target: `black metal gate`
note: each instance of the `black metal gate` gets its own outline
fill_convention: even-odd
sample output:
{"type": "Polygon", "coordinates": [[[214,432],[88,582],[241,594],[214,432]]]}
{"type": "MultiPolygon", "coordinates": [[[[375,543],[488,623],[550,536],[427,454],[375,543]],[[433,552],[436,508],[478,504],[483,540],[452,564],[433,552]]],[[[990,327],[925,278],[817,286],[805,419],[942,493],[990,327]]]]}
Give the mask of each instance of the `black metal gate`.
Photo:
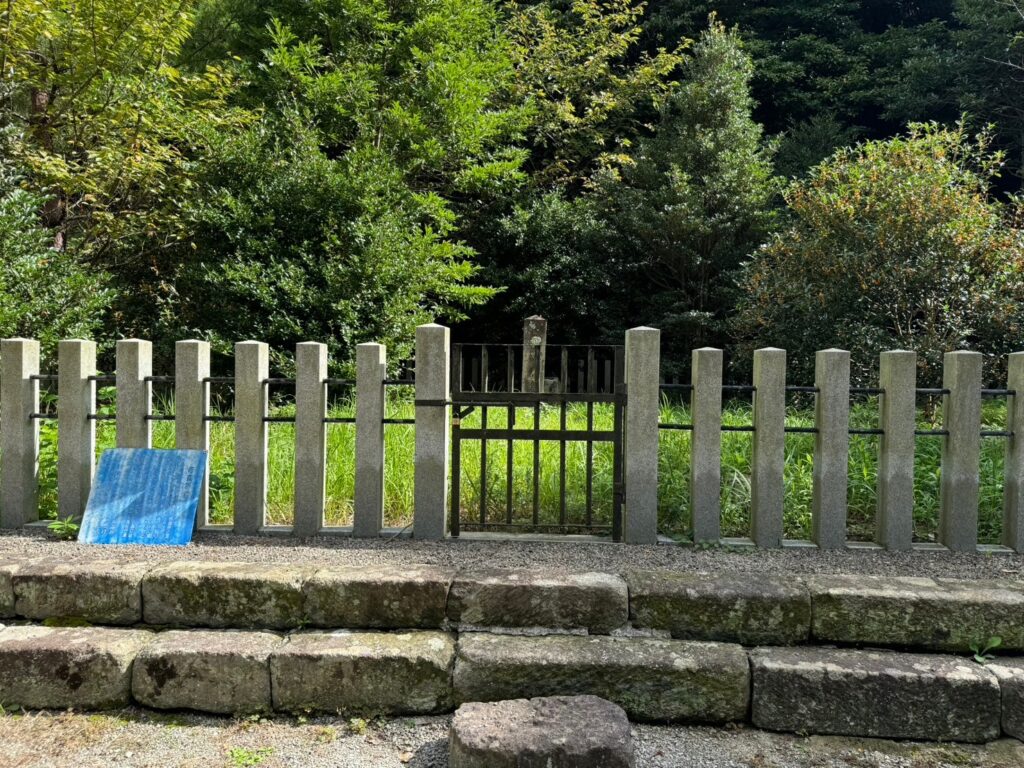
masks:
{"type": "Polygon", "coordinates": [[[624,352],[621,346],[548,345],[538,348],[515,345],[458,344],[453,346],[452,374],[452,452],[451,535],[457,537],[462,530],[610,535],[616,541],[621,540],[623,492],[624,352]],[[476,498],[467,500],[470,508],[463,508],[463,463],[467,442],[479,452],[471,458],[469,471],[479,471],[476,498]],[[578,478],[583,463],[582,477],[568,494],[567,478],[578,478]],[[517,473],[517,457],[520,465],[533,463],[527,481],[523,465],[517,473]],[[542,450],[542,445],[556,445],[557,469],[550,449],[542,450]],[[489,477],[495,470],[505,481],[496,485],[489,477]]]}

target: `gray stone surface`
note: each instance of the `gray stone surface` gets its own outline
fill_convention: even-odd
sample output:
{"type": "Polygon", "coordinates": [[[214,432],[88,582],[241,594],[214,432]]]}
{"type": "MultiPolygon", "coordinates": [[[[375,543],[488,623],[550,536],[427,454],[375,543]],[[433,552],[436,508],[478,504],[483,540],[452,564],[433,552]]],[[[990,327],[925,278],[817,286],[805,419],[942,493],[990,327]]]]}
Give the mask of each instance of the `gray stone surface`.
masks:
{"type": "Polygon", "coordinates": [[[445,538],[448,533],[448,475],[450,431],[450,406],[444,405],[450,397],[450,333],[448,328],[437,324],[425,324],[416,328],[415,415],[414,520],[413,535],[416,539],[437,540],[445,538]]]}
{"type": "Polygon", "coordinates": [[[560,636],[530,637],[482,634],[462,634],[459,641],[453,681],[457,702],[484,701],[549,696],[589,694],[602,697],[623,707],[631,718],[648,721],[694,721],[714,723],[746,720],[749,698],[749,668],[746,653],[737,645],[643,638],[560,636]]]}
{"type": "Polygon", "coordinates": [[[6,708],[15,705],[31,709],[43,708],[110,709],[126,706],[129,702],[132,663],[138,652],[151,640],[153,633],[141,630],[102,628],[49,628],[38,626],[13,626],[0,630],[0,701],[6,708]]]}
{"type": "Polygon", "coordinates": [[[599,573],[554,574],[539,570],[518,570],[486,569],[458,574],[452,585],[448,599],[448,617],[452,622],[479,627],[541,627],[559,629],[585,629],[594,634],[605,634],[624,625],[628,616],[628,595],[625,581],[617,576],[599,573]]]}
{"type": "Polygon", "coordinates": [[[0,618],[7,618],[15,616],[15,600],[13,586],[13,574],[21,567],[22,563],[15,561],[0,562],[0,618]]]}
{"type": "Polygon", "coordinates": [[[816,352],[815,360],[815,385],[818,391],[815,397],[815,422],[812,501],[812,540],[822,549],[837,549],[845,546],[847,510],[850,385],[850,352],[842,350],[829,349],[816,352]]]}
{"type": "Polygon", "coordinates": [[[630,725],[624,711],[616,705],[594,696],[578,696],[511,700],[491,703],[467,703],[458,708],[452,721],[449,743],[449,768],[631,768],[635,765],[630,725]]]}
{"type": "Polygon", "coordinates": [[[38,518],[38,474],[40,421],[31,417],[32,413],[39,412],[39,381],[30,378],[39,373],[40,349],[38,341],[26,339],[5,339],[0,342],[0,454],[4,458],[0,465],[0,528],[17,528],[38,518]]]}
{"type": "Polygon", "coordinates": [[[783,528],[786,392],[786,351],[778,348],[764,348],[755,351],[753,358],[753,420],[754,432],[752,438],[753,447],[751,473],[751,511],[750,516],[751,538],[760,547],[782,547],[783,528]]]}
{"type": "Polygon", "coordinates": [[[302,537],[315,536],[323,526],[326,474],[326,426],[327,388],[324,382],[328,371],[328,352],[325,343],[304,342],[296,345],[295,422],[295,440],[294,511],[293,534],[302,537]]]}
{"type": "Polygon", "coordinates": [[[723,351],[715,348],[700,348],[692,351],[691,434],[690,495],[693,535],[693,542],[718,542],[721,535],[721,439],[723,351]]]}
{"type": "Polygon", "coordinates": [[[223,627],[280,629],[300,626],[304,616],[302,586],[313,570],[297,566],[238,563],[193,562],[175,562],[156,567],[145,576],[142,587],[144,620],[148,624],[187,627],[223,627]]]}
{"type": "Polygon", "coordinates": [[[135,700],[145,706],[160,709],[185,709],[222,714],[245,714],[269,711],[272,705],[269,665],[269,655],[284,643],[284,638],[273,633],[226,630],[188,630],[163,632],[135,658],[132,675],[132,694],[135,700]]]}
{"type": "Polygon", "coordinates": [[[998,658],[985,667],[996,676],[999,682],[1001,702],[1001,723],[1003,733],[1017,739],[1024,740],[1024,658],[998,658]]]}
{"type": "Polygon", "coordinates": [[[949,433],[942,441],[942,449],[938,540],[952,551],[976,551],[978,535],[979,473],[981,414],[982,356],[979,352],[958,351],[944,354],[943,387],[951,392],[943,398],[943,427],[949,433]]]}
{"type": "Polygon", "coordinates": [[[813,608],[812,636],[819,641],[893,646],[949,651],[968,652],[972,644],[985,644],[991,637],[1000,636],[1005,650],[1024,650],[1024,584],[1004,581],[960,581],[911,577],[835,576],[815,576],[806,578],[813,608]]]}
{"type": "Polygon", "coordinates": [[[630,449],[624,454],[626,489],[623,533],[625,542],[635,544],[653,544],[657,542],[658,425],[660,411],[660,331],[652,328],[641,327],[627,330],[625,339],[626,379],[628,402],[625,417],[625,440],[630,449]]]}
{"type": "Polygon", "coordinates": [[[371,714],[417,714],[448,711],[452,705],[451,674],[455,645],[452,635],[440,632],[385,633],[340,631],[335,633],[305,632],[292,634],[285,645],[270,657],[274,708],[285,711],[320,711],[371,714]]]}
{"type": "Polygon", "coordinates": [[[139,623],[142,619],[141,581],[151,567],[143,563],[121,563],[114,561],[100,561],[88,563],[64,563],[50,560],[23,564],[12,576],[16,614],[29,619],[42,620],[53,618],[79,618],[94,624],[129,625],[139,623]]]}
{"type": "Polygon", "coordinates": [[[757,727],[790,732],[973,742],[991,741],[1000,735],[1000,693],[996,677],[982,666],[964,657],[821,648],[759,648],[750,653],[753,681],[752,720],[757,727]]]}
{"type": "Polygon", "coordinates": [[[359,537],[378,537],[384,523],[384,423],[386,398],[383,382],[387,376],[386,346],[374,343],[358,344],[356,351],[356,454],[355,458],[356,470],[354,496],[353,535],[359,537]]]}
{"type": "Polygon", "coordinates": [[[1002,543],[1019,553],[1024,551],[1024,352],[1016,352],[1008,355],[1008,369],[1007,388],[1022,395],[1007,398],[1006,431],[1014,436],[1006,440],[1004,467],[1004,508],[1002,538],[1002,543]]]}
{"type": "Polygon", "coordinates": [[[65,340],[58,343],[58,397],[60,405],[58,412],[58,513],[61,518],[80,517],[84,512],[90,492],[96,461],[95,438],[95,420],[87,417],[95,411],[96,383],[88,378],[96,374],[96,342],[81,340],[65,340]]]}
{"type": "Polygon", "coordinates": [[[878,501],[876,520],[876,541],[889,550],[908,550],[912,547],[913,531],[915,430],[916,422],[916,352],[896,350],[880,353],[880,388],[884,391],[879,400],[880,406],[879,425],[883,432],[879,439],[879,457],[877,483],[878,501]]]}
{"type": "Polygon", "coordinates": [[[152,382],[146,379],[152,375],[152,342],[135,339],[121,339],[116,342],[116,377],[117,397],[116,420],[116,445],[120,448],[150,448],[152,439],[152,421],[144,418],[152,412],[152,382]]]}
{"type": "MultiPolygon", "coordinates": [[[[195,340],[182,340],[175,343],[175,444],[178,449],[208,451],[210,446],[210,422],[204,420],[209,411],[209,389],[204,379],[210,376],[210,346],[208,342],[195,340]]],[[[198,525],[208,524],[208,501],[209,467],[207,463],[197,514],[198,525]]]]}
{"type": "Polygon", "coordinates": [[[630,617],[634,626],[670,631],[673,637],[684,639],[729,641],[750,645],[784,645],[805,642],[809,636],[811,620],[811,604],[808,591],[799,579],[745,574],[698,574],[661,570],[657,571],[633,571],[626,574],[630,597],[630,617]]]}
{"type": "Polygon", "coordinates": [[[269,349],[266,343],[254,341],[244,341],[235,344],[235,449],[234,532],[240,534],[256,534],[265,523],[267,488],[267,423],[263,420],[268,414],[267,388],[263,382],[269,376],[269,349]]]}
{"type": "Polygon", "coordinates": [[[444,623],[448,591],[455,574],[454,570],[428,566],[402,568],[331,567],[318,570],[304,585],[306,618],[310,625],[320,627],[357,629],[362,628],[402,629],[439,628],[444,623]]]}

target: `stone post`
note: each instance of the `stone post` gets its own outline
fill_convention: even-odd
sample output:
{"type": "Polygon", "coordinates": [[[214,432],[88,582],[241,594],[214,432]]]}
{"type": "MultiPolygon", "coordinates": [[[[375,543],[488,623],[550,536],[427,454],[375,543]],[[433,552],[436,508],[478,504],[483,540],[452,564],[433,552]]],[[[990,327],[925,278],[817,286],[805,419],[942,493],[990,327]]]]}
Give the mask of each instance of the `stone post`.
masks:
{"type": "Polygon", "coordinates": [[[546,355],[547,321],[541,316],[530,316],[524,321],[523,338],[522,387],[522,392],[543,392],[544,388],[545,363],[546,355]]]}
{"type": "Polygon", "coordinates": [[[916,352],[897,350],[880,353],[880,366],[880,428],[877,488],[876,542],[890,550],[908,550],[912,548],[913,532],[915,431],[916,417],[916,352]]]}
{"type": "Polygon", "coordinates": [[[89,417],[95,414],[96,384],[92,377],[96,375],[96,342],[81,340],[66,340],[58,343],[58,512],[60,517],[78,517],[83,514],[90,492],[95,466],[95,420],[89,417]]]}
{"type": "Polygon", "coordinates": [[[752,503],[750,524],[751,538],[758,547],[775,548],[782,546],[783,533],[785,440],[786,394],[786,350],[774,348],[764,348],[754,351],[753,368],[753,448],[751,478],[752,503]]]}
{"type": "Polygon", "coordinates": [[[1004,469],[1004,513],[1002,533],[1002,544],[1018,552],[1024,552],[1024,352],[1017,352],[1008,356],[1008,377],[1007,388],[1015,394],[1008,396],[1006,429],[1011,435],[1006,442],[1004,469]]]}
{"type": "Polygon", "coordinates": [[[267,344],[255,341],[246,341],[235,344],[235,477],[234,532],[246,535],[256,535],[264,524],[267,493],[267,425],[264,419],[269,414],[266,383],[269,369],[269,350],[267,344]]]}
{"type": "Polygon", "coordinates": [[[305,342],[296,345],[295,420],[295,474],[293,535],[304,537],[316,536],[322,527],[326,490],[326,419],[328,356],[327,346],[321,343],[305,342]]]}
{"type": "Polygon", "coordinates": [[[365,343],[357,346],[356,359],[356,466],[353,535],[359,537],[377,537],[384,524],[384,443],[385,389],[383,383],[386,376],[386,348],[383,344],[365,343]]]}
{"type": "MultiPolygon", "coordinates": [[[[206,418],[209,414],[209,386],[204,380],[210,376],[210,347],[208,342],[196,340],[182,340],[175,343],[175,432],[176,448],[184,450],[198,450],[210,452],[210,426],[206,418]]],[[[206,471],[199,499],[197,514],[197,525],[209,524],[209,466],[210,460],[208,454],[206,471]]]]}
{"type": "Polygon", "coordinates": [[[38,518],[38,470],[40,438],[39,421],[31,416],[39,411],[39,381],[33,377],[39,375],[40,355],[39,341],[16,338],[0,340],[0,528],[17,528],[38,518]]]}
{"type": "Polygon", "coordinates": [[[815,360],[815,385],[818,391],[815,400],[815,424],[816,428],[813,463],[812,514],[812,539],[822,549],[837,549],[845,547],[846,537],[850,395],[850,352],[842,350],[830,349],[817,352],[815,360]]]}
{"type": "Polygon", "coordinates": [[[627,399],[625,419],[625,505],[624,540],[628,543],[657,544],[659,420],[660,402],[660,331],[653,328],[639,327],[625,331],[625,366],[627,399]]]}
{"type": "Polygon", "coordinates": [[[694,543],[718,542],[720,538],[721,454],[721,428],[723,351],[715,348],[702,348],[692,351],[692,370],[691,417],[693,427],[691,435],[690,496],[694,543]]]}
{"type": "Polygon", "coordinates": [[[941,544],[954,551],[975,552],[977,547],[981,413],[982,355],[976,352],[958,351],[944,354],[943,388],[950,391],[943,401],[943,428],[948,431],[943,442],[941,465],[940,508],[938,537],[941,544]]]}
{"type": "Polygon", "coordinates": [[[152,344],[148,341],[131,339],[118,341],[116,345],[116,447],[121,448],[151,448],[152,421],[147,418],[152,412],[152,382],[146,379],[152,376],[152,344]]]}
{"type": "Polygon", "coordinates": [[[449,425],[450,367],[450,332],[448,328],[437,324],[426,324],[416,328],[415,374],[415,470],[414,493],[414,537],[421,539],[441,539],[447,536],[449,451],[450,433],[449,425]]]}

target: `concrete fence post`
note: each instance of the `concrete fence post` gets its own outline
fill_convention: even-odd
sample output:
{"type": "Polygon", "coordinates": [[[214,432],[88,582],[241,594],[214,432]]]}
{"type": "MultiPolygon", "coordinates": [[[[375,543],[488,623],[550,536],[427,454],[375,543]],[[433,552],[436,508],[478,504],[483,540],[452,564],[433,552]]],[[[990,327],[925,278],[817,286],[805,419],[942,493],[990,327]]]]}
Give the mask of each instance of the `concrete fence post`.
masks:
{"type": "Polygon", "coordinates": [[[782,547],[783,535],[785,441],[786,393],[786,351],[778,348],[765,348],[754,351],[753,361],[753,448],[751,478],[751,506],[750,535],[757,547],[774,548],[782,547]]]}
{"type": "Polygon", "coordinates": [[[40,355],[39,341],[16,338],[0,340],[0,528],[17,528],[38,518],[38,477],[40,434],[39,421],[31,416],[39,411],[39,380],[33,377],[39,375],[40,355]]]}
{"type": "Polygon", "coordinates": [[[523,336],[522,385],[522,392],[543,392],[545,385],[547,322],[542,316],[530,316],[524,321],[523,336]]]}
{"type": "Polygon", "coordinates": [[[1007,389],[1014,394],[1007,396],[1007,411],[1006,430],[1010,435],[1006,442],[1004,470],[1004,512],[1002,534],[1002,544],[1018,552],[1024,552],[1024,352],[1009,354],[1007,389]]]}
{"type": "Polygon", "coordinates": [[[374,343],[364,343],[357,346],[356,355],[356,466],[353,535],[359,537],[378,537],[384,524],[384,428],[385,408],[386,346],[374,343]]]}
{"type": "Polygon", "coordinates": [[[422,539],[443,539],[448,533],[448,504],[450,385],[450,332],[448,328],[437,324],[426,324],[416,328],[415,373],[415,455],[414,488],[414,537],[422,539]]]}
{"type": "Polygon", "coordinates": [[[940,506],[938,540],[950,550],[972,552],[977,548],[981,414],[982,355],[976,352],[958,351],[944,354],[943,388],[950,391],[943,400],[943,428],[948,431],[943,441],[941,464],[940,506]]]}
{"type": "Polygon", "coordinates": [[[816,352],[815,361],[815,426],[817,430],[814,443],[812,505],[812,540],[822,549],[840,549],[846,545],[850,391],[850,352],[842,350],[829,349],[816,352]]]}
{"type": "Polygon", "coordinates": [[[58,511],[60,517],[77,517],[83,514],[89,495],[95,467],[95,421],[91,416],[95,415],[96,399],[96,343],[88,340],[65,340],[58,343],[58,511]]]}
{"type": "Polygon", "coordinates": [[[245,535],[256,535],[265,523],[267,491],[267,426],[268,404],[266,380],[269,372],[269,349],[267,344],[255,341],[246,341],[235,344],[235,475],[234,532],[245,535]]]}
{"type": "Polygon", "coordinates": [[[717,542],[721,535],[721,439],[723,351],[715,348],[702,348],[692,351],[691,434],[690,496],[694,543],[717,542]]]}
{"type": "Polygon", "coordinates": [[[657,542],[659,422],[660,400],[660,331],[653,328],[639,327],[625,331],[625,365],[627,398],[625,420],[625,506],[624,539],[627,543],[652,544],[657,542]]]}
{"type": "Polygon", "coordinates": [[[294,434],[295,446],[293,535],[305,537],[315,536],[323,525],[326,491],[326,418],[328,351],[325,343],[305,342],[296,345],[295,419],[294,434]]]}
{"type": "MultiPolygon", "coordinates": [[[[210,347],[208,342],[196,340],[182,340],[175,343],[175,444],[178,449],[210,451],[210,426],[206,418],[209,414],[209,387],[205,379],[210,376],[210,347]]],[[[209,525],[209,458],[200,495],[197,516],[197,525],[209,525]]]]}
{"type": "Polygon", "coordinates": [[[879,424],[880,428],[877,488],[876,542],[890,550],[908,550],[912,548],[913,532],[915,431],[916,417],[916,353],[912,351],[897,350],[880,353],[880,368],[879,424]]]}
{"type": "Polygon", "coordinates": [[[152,414],[152,382],[147,378],[152,376],[152,344],[148,341],[131,339],[116,341],[116,447],[121,448],[151,448],[152,422],[147,417],[152,414]]]}

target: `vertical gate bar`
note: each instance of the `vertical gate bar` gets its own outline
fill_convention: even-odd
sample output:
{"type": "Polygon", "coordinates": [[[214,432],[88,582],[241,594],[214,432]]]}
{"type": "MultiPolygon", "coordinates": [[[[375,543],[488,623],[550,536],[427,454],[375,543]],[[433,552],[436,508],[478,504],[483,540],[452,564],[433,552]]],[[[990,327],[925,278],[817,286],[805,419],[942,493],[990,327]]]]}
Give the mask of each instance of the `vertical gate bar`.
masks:
{"type": "Polygon", "coordinates": [[[451,420],[452,452],[450,530],[452,537],[459,537],[461,526],[461,418],[460,414],[462,407],[459,403],[459,394],[463,392],[462,377],[464,348],[462,344],[456,344],[452,348],[451,390],[454,412],[451,420]]]}
{"type": "Polygon", "coordinates": [[[576,388],[576,392],[585,392],[584,384],[585,380],[585,362],[583,358],[577,359],[576,388]]]}
{"type": "Polygon", "coordinates": [[[540,401],[534,402],[533,425],[535,433],[533,442],[533,523],[536,527],[539,523],[540,485],[540,441],[535,432],[540,429],[540,414],[541,410],[540,401]]]}
{"type": "Polygon", "coordinates": [[[846,543],[848,475],[850,389],[850,353],[843,350],[830,349],[817,351],[815,359],[815,428],[812,499],[812,540],[822,549],[842,549],[846,543]]]}
{"type": "Polygon", "coordinates": [[[593,394],[599,390],[596,385],[597,373],[596,353],[593,347],[587,347],[587,354],[586,392],[593,394]]]}
{"type": "Polygon", "coordinates": [[[1024,552],[1024,351],[1008,355],[1008,375],[1007,388],[1012,394],[1008,396],[1006,430],[1011,435],[1006,442],[1004,468],[1004,505],[1002,543],[1017,552],[1024,552]]]}
{"type": "Polygon", "coordinates": [[[567,404],[564,399],[561,403],[560,416],[560,428],[563,433],[560,437],[559,443],[560,453],[560,468],[559,466],[560,480],[559,515],[560,524],[565,526],[567,517],[566,502],[566,440],[564,434],[567,427],[567,404]]]}
{"type": "MultiPolygon", "coordinates": [[[[482,436],[480,440],[481,445],[480,452],[480,520],[481,526],[486,525],[487,474],[487,438],[482,436]]],[[[486,430],[488,425],[488,407],[485,405],[481,407],[481,425],[482,429],[486,430]]]]}
{"type": "Polygon", "coordinates": [[[363,343],[356,347],[356,434],[355,438],[356,462],[355,492],[353,522],[353,535],[357,537],[378,537],[384,524],[385,425],[386,395],[384,383],[387,372],[387,350],[383,344],[363,343]]]}
{"type": "Polygon", "coordinates": [[[660,376],[660,331],[652,328],[640,327],[627,330],[625,338],[626,396],[625,433],[625,542],[630,543],[643,543],[652,544],[657,542],[659,420],[660,376]]]}
{"type": "Polygon", "coordinates": [[[152,375],[152,342],[135,339],[123,339],[116,342],[116,447],[121,448],[151,448],[152,422],[148,417],[152,414],[152,383],[149,379],[152,375]]]}
{"type": "Polygon", "coordinates": [[[880,353],[880,428],[878,470],[877,480],[878,484],[876,523],[876,541],[889,550],[911,550],[913,537],[915,426],[916,418],[916,352],[897,350],[880,353]]]}
{"type": "MultiPolygon", "coordinates": [[[[295,359],[296,375],[295,385],[294,464],[294,512],[292,532],[295,536],[308,537],[317,535],[323,525],[326,496],[326,425],[327,392],[328,352],[326,344],[311,342],[303,342],[296,345],[295,359]]],[[[357,377],[361,361],[365,367],[365,354],[359,345],[356,351],[357,377]]],[[[357,449],[355,485],[362,484],[359,476],[362,462],[357,449]]],[[[372,493],[373,479],[371,474],[369,489],[372,493]]],[[[359,442],[359,430],[357,425],[356,441],[359,442]]],[[[361,448],[372,449],[367,444],[361,448]]],[[[372,460],[372,452],[366,458],[372,460]]],[[[357,398],[361,393],[357,387],[357,398]]]]}
{"type": "Polygon", "coordinates": [[[40,347],[38,340],[15,338],[0,341],[0,456],[0,528],[17,528],[38,518],[38,481],[40,438],[40,421],[31,415],[39,411],[39,380],[33,377],[39,375],[40,347]]]}
{"type": "Polygon", "coordinates": [[[943,440],[941,463],[939,542],[954,551],[974,552],[977,547],[981,413],[982,354],[976,352],[958,351],[944,354],[943,388],[949,390],[943,402],[943,428],[948,431],[943,440]]]}
{"type": "Polygon", "coordinates": [[[508,392],[512,393],[514,389],[515,357],[513,345],[507,345],[506,349],[507,355],[507,368],[506,375],[507,383],[506,387],[508,392]]]}
{"type": "Polygon", "coordinates": [[[721,435],[723,351],[715,348],[703,348],[692,351],[692,364],[691,419],[692,423],[691,446],[690,500],[694,543],[719,542],[721,535],[721,435]]]}
{"type": "MultiPolygon", "coordinates": [[[[512,437],[507,439],[506,448],[506,523],[511,525],[513,514],[513,498],[514,444],[512,437]]],[[[511,430],[514,426],[515,420],[515,407],[513,403],[508,406],[507,424],[507,428],[511,430]]]]}
{"type": "Polygon", "coordinates": [[[267,496],[267,462],[268,440],[267,424],[264,420],[268,413],[267,380],[269,369],[269,349],[267,343],[246,341],[235,344],[235,491],[234,532],[245,535],[256,535],[265,523],[267,496]]]}
{"type": "Polygon", "coordinates": [[[485,393],[489,391],[489,354],[487,345],[482,345],[481,350],[481,390],[485,393]]]}
{"type": "Polygon", "coordinates": [[[783,536],[785,451],[786,383],[786,351],[778,348],[763,348],[754,351],[753,368],[753,448],[751,478],[752,491],[750,529],[752,539],[758,547],[777,548],[782,546],[783,536]]]}
{"type": "MultiPolygon", "coordinates": [[[[593,523],[593,439],[589,435],[586,444],[586,523],[589,528],[593,523]]],[[[587,426],[588,432],[592,432],[594,427],[594,404],[592,401],[587,403],[587,426]]]]}
{"type": "Polygon", "coordinates": [[[611,391],[614,395],[613,475],[612,532],[613,541],[619,542],[623,540],[624,465],[623,446],[624,420],[624,407],[627,394],[625,390],[625,371],[624,348],[616,347],[614,351],[614,365],[611,391]]]}
{"type": "Polygon", "coordinates": [[[199,450],[208,452],[206,468],[197,511],[197,526],[209,525],[210,422],[206,418],[209,414],[209,384],[206,380],[210,375],[210,346],[208,342],[196,340],[182,340],[175,343],[175,448],[186,450],[199,450]]]}
{"type": "Polygon", "coordinates": [[[96,382],[90,378],[96,374],[96,345],[94,341],[78,340],[65,340],[58,343],[58,512],[60,517],[78,517],[83,514],[90,492],[95,466],[95,420],[89,417],[96,413],[96,382]]]}

